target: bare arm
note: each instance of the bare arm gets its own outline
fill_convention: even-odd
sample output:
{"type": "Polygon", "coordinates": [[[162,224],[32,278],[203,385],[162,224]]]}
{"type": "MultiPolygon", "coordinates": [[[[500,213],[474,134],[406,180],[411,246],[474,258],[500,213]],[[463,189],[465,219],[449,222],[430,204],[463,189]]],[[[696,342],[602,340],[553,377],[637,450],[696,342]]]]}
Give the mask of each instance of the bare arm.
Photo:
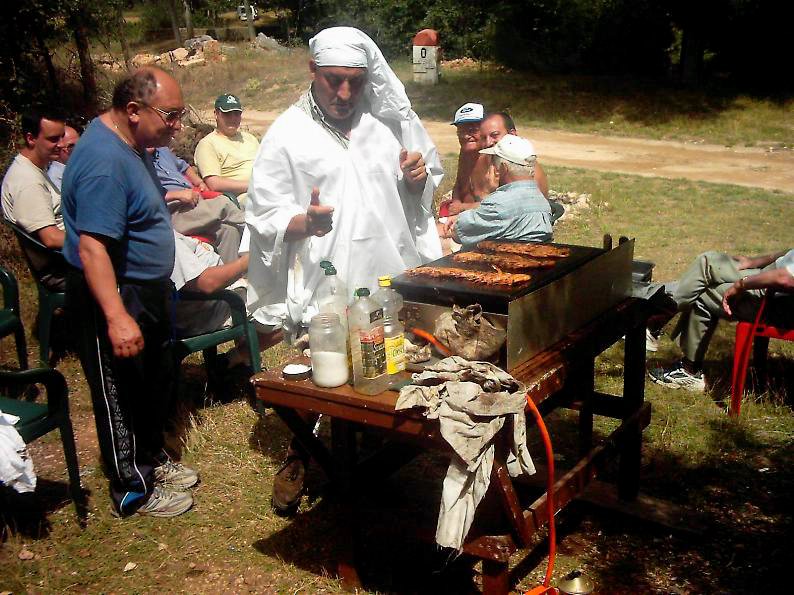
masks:
{"type": "Polygon", "coordinates": [[[193,166],[188,166],[188,167],[183,174],[186,178],[193,186],[197,187],[201,190],[207,190],[209,189],[193,166]]]}
{"type": "Polygon", "coordinates": [[[144,342],[140,329],[135,321],[128,313],[118,292],[116,275],[106,247],[111,240],[102,236],[82,233],[80,237],[78,249],[86,280],[90,290],[101,309],[107,322],[108,334],[115,356],[122,358],[135,356],[144,348],[144,342]]]}
{"type": "Polygon", "coordinates": [[[60,249],[63,247],[65,236],[65,232],[61,230],[55,225],[51,225],[38,229],[37,233],[40,240],[47,248],[56,249],[60,249]]]}
{"type": "Polygon", "coordinates": [[[463,202],[458,200],[454,200],[449,203],[449,211],[450,215],[456,215],[466,210],[473,209],[479,206],[480,202],[463,202]]]}
{"type": "Polygon", "coordinates": [[[737,266],[738,270],[743,270],[751,268],[762,268],[770,264],[782,256],[786,254],[786,250],[777,253],[753,257],[738,256],[732,257],[739,262],[737,266]]]}
{"type": "Polygon", "coordinates": [[[248,189],[248,182],[239,181],[217,175],[205,177],[204,181],[209,189],[218,192],[231,192],[237,194],[247,193],[248,189]]]}
{"type": "Polygon", "coordinates": [[[730,301],[736,295],[744,291],[754,289],[772,289],[788,293],[794,293],[794,278],[785,267],[762,272],[758,274],[738,280],[725,292],[722,303],[723,309],[727,315],[731,315],[730,301]]]}
{"type": "Polygon", "coordinates": [[[547,198],[549,193],[549,187],[547,177],[545,172],[540,164],[541,163],[536,163],[535,170],[535,180],[541,193],[547,198]]]}
{"type": "Polygon", "coordinates": [[[230,263],[207,268],[196,278],[186,283],[185,287],[190,290],[197,291],[208,294],[218,291],[226,287],[241,277],[247,272],[249,260],[249,255],[246,253],[241,257],[230,263]]]}

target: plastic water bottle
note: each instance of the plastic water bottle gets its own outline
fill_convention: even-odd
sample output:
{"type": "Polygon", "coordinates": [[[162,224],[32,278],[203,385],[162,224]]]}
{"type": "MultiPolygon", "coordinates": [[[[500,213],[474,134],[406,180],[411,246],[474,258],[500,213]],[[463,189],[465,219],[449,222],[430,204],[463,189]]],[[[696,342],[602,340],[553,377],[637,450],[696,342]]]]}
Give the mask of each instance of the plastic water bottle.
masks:
{"type": "Polygon", "coordinates": [[[391,277],[382,275],[379,279],[379,290],[373,295],[373,299],[382,305],[384,312],[384,337],[386,356],[387,372],[389,376],[389,385],[394,386],[403,380],[399,374],[406,369],[404,338],[404,326],[397,317],[403,306],[403,299],[397,291],[391,288],[391,277]]]}
{"type": "Polygon", "coordinates": [[[370,297],[369,288],[358,288],[355,293],[356,299],[350,306],[348,310],[348,320],[353,373],[353,386],[354,390],[363,394],[373,395],[381,393],[388,389],[389,383],[389,376],[386,369],[386,358],[384,338],[383,313],[383,308],[370,297]]]}
{"type": "Polygon", "coordinates": [[[373,294],[372,298],[383,306],[385,316],[392,316],[396,319],[403,307],[403,298],[398,292],[391,287],[391,276],[381,276],[378,280],[379,289],[373,294]]]}
{"type": "Polygon", "coordinates": [[[319,313],[334,313],[338,315],[346,335],[348,331],[347,320],[347,288],[345,284],[337,275],[337,271],[330,261],[323,261],[319,264],[324,271],[324,276],[318,286],[316,293],[316,297],[319,313]]]}

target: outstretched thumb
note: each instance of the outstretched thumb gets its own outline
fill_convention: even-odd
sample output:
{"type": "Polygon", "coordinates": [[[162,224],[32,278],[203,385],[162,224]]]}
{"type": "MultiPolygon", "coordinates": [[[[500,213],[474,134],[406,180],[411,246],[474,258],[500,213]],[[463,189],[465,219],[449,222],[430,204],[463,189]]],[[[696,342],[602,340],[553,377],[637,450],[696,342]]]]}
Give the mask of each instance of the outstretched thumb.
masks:
{"type": "Polygon", "coordinates": [[[407,149],[403,148],[402,148],[399,154],[399,163],[402,165],[406,160],[408,153],[407,149]]]}
{"type": "Polygon", "coordinates": [[[319,198],[319,188],[315,186],[312,189],[310,202],[310,206],[318,206],[320,205],[319,198]]]}

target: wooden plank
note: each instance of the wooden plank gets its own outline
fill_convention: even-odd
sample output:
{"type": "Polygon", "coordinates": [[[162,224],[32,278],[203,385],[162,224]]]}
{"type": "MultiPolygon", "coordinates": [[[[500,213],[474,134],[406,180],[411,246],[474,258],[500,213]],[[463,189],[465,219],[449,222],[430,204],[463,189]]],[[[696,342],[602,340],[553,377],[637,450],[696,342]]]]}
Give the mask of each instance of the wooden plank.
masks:
{"type": "MultiPolygon", "coordinates": [[[[615,485],[594,478],[575,499],[602,508],[622,514],[684,534],[702,536],[707,526],[704,519],[692,512],[691,508],[677,505],[669,501],[653,497],[640,492],[635,500],[628,502],[619,499],[617,495],[617,489],[615,485]]],[[[538,473],[529,477],[522,478],[521,484],[539,489],[545,489],[546,485],[543,467],[538,467],[538,473]]]]}
{"type": "Polygon", "coordinates": [[[508,568],[508,564],[505,562],[488,560],[484,560],[482,573],[483,591],[484,595],[507,595],[510,591],[510,584],[508,568]]]}
{"type": "Polygon", "coordinates": [[[520,547],[524,547],[529,543],[530,533],[518,498],[515,492],[512,481],[506,467],[502,462],[495,460],[492,475],[492,485],[497,491],[503,509],[515,533],[514,538],[517,543],[520,547]]]}

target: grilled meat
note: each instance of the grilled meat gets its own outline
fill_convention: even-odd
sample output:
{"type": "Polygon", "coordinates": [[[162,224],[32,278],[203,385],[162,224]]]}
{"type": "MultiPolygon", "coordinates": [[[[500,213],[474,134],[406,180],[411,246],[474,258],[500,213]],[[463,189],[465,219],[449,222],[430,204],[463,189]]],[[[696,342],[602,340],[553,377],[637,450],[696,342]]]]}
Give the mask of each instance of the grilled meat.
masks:
{"type": "Polygon", "coordinates": [[[556,259],[548,258],[534,258],[522,256],[517,254],[503,253],[499,253],[493,254],[470,251],[468,252],[459,252],[453,255],[452,259],[458,263],[482,263],[495,266],[498,270],[515,271],[523,271],[528,269],[547,268],[554,267],[557,261],[556,259]]]}
{"type": "Polygon", "coordinates": [[[563,258],[569,256],[570,250],[566,248],[548,245],[529,243],[503,243],[488,240],[477,243],[477,249],[488,252],[505,253],[537,258],[563,258]]]}
{"type": "Polygon", "coordinates": [[[489,285],[511,286],[527,282],[532,278],[529,274],[509,273],[498,271],[491,272],[467,270],[450,267],[438,267],[425,266],[407,270],[406,273],[411,276],[418,276],[453,279],[467,281],[489,285]]]}

